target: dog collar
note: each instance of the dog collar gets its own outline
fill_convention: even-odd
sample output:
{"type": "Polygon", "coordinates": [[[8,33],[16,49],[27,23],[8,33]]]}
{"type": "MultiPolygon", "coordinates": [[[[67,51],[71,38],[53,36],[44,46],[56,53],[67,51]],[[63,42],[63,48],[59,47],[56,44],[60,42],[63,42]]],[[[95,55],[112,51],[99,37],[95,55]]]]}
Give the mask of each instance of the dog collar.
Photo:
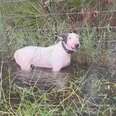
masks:
{"type": "Polygon", "coordinates": [[[62,40],[61,44],[62,42],[62,47],[63,47],[66,53],[71,54],[74,52],[74,51],[67,49],[64,42],[62,40]]]}

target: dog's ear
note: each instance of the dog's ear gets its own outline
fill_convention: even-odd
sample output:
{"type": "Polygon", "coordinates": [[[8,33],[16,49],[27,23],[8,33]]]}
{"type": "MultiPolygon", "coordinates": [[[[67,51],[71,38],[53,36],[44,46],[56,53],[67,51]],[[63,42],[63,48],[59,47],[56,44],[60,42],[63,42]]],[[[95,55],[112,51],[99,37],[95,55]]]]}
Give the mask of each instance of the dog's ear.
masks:
{"type": "Polygon", "coordinates": [[[67,42],[68,34],[69,33],[63,33],[58,36],[62,38],[61,40],[65,42],[67,42]]]}

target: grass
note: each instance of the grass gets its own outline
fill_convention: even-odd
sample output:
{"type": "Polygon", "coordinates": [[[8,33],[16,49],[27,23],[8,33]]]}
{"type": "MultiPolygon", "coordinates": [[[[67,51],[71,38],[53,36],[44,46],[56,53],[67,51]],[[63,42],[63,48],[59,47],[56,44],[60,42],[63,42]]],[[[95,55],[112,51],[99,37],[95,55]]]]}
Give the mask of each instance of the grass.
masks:
{"type": "MultiPolygon", "coordinates": [[[[19,48],[28,45],[36,45],[47,46],[53,44],[56,40],[55,33],[61,33],[65,31],[70,31],[67,27],[68,25],[67,17],[59,16],[46,16],[46,12],[41,3],[37,3],[37,1],[33,2],[29,0],[28,2],[9,4],[11,3],[0,5],[2,16],[0,14],[0,67],[1,65],[0,72],[0,115],[3,116],[63,116],[92,116],[90,115],[99,116],[111,116],[115,115],[116,111],[116,97],[115,93],[116,85],[114,81],[110,81],[111,75],[110,73],[106,74],[107,70],[103,71],[98,71],[96,75],[98,75],[99,79],[96,79],[95,74],[92,79],[92,70],[97,68],[95,67],[92,69],[91,66],[100,59],[103,58],[100,56],[103,56],[102,47],[106,45],[104,43],[108,37],[108,39],[114,37],[115,35],[110,28],[109,24],[107,29],[99,31],[88,26],[80,32],[81,38],[81,48],[78,52],[77,56],[73,58],[82,66],[85,66],[86,68],[79,67],[78,69],[76,68],[71,74],[69,82],[67,87],[63,90],[57,90],[55,89],[47,91],[42,90],[36,87],[31,86],[26,88],[19,87],[16,83],[13,82],[13,73],[12,68],[14,67],[10,64],[14,51],[19,48]],[[97,96],[99,99],[97,103],[94,98],[97,96]],[[45,15],[45,17],[41,17],[41,15],[45,15]],[[9,16],[10,17],[4,17],[9,16]],[[41,30],[38,29],[41,28],[41,30]]],[[[53,11],[58,12],[57,6],[55,3],[52,9],[49,5],[49,9],[52,13],[53,11]]],[[[75,2],[75,0],[73,0],[71,5],[74,5],[74,6],[68,6],[68,8],[75,7],[75,2]]],[[[80,6],[81,3],[76,1],[76,7],[80,6]]],[[[106,58],[106,56],[103,57],[106,58]]]]}
{"type": "MultiPolygon", "coordinates": [[[[77,78],[75,74],[76,82],[73,78],[71,82],[70,80],[70,85],[64,90],[53,90],[48,92],[40,90],[39,88],[32,88],[34,87],[26,88],[21,88],[14,83],[13,85],[10,75],[5,81],[4,79],[2,84],[1,91],[0,113],[1,115],[4,114],[15,116],[32,116],[36,115],[47,116],[67,116],[74,115],[72,116],[85,115],[92,115],[92,114],[100,116],[108,116],[114,113],[116,109],[115,108],[115,104],[112,103],[115,101],[115,95],[112,94],[108,95],[108,91],[110,92],[107,88],[109,85],[107,80],[97,80],[95,86],[97,86],[95,90],[97,90],[99,94],[99,95],[103,97],[100,103],[98,104],[91,101],[92,96],[91,96],[87,98],[85,97],[83,92],[82,89],[83,86],[81,84],[83,79],[84,78],[80,77],[77,78]],[[8,81],[7,84],[8,85],[6,88],[6,81],[8,81]],[[103,91],[100,93],[101,89],[103,91]],[[103,89],[104,87],[104,91],[103,89]]],[[[110,85],[110,89],[115,89],[115,83],[111,83],[110,85]]],[[[81,76],[83,75],[78,75],[77,73],[77,76],[81,76]]]]}

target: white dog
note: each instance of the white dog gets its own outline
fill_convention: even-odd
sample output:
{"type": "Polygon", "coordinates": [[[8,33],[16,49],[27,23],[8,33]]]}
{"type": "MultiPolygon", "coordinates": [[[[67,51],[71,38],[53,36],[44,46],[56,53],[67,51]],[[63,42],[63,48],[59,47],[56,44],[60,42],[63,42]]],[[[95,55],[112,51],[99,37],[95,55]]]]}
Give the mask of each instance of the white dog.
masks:
{"type": "Polygon", "coordinates": [[[70,64],[71,58],[71,53],[75,52],[78,47],[79,49],[80,44],[79,39],[79,35],[75,33],[66,33],[68,34],[63,34],[59,36],[62,39],[59,42],[54,45],[47,47],[28,46],[20,49],[15,52],[14,57],[16,62],[20,67],[22,70],[29,71],[31,70],[31,65],[35,66],[35,67],[52,68],[53,71],[59,71],[64,67],[65,67],[70,64]]]}

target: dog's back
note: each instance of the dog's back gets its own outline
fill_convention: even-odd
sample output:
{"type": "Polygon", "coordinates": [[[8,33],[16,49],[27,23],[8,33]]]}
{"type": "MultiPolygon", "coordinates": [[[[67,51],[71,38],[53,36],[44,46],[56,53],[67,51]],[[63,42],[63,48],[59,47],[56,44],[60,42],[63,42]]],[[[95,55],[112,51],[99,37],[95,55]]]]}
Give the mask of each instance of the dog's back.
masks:
{"type": "Polygon", "coordinates": [[[30,70],[30,66],[33,64],[35,66],[50,68],[51,68],[50,62],[50,58],[52,53],[53,48],[52,50],[53,47],[52,46],[50,47],[42,47],[32,46],[29,46],[22,48],[18,50],[14,53],[14,58],[16,62],[21,68],[23,70],[30,70]]]}

